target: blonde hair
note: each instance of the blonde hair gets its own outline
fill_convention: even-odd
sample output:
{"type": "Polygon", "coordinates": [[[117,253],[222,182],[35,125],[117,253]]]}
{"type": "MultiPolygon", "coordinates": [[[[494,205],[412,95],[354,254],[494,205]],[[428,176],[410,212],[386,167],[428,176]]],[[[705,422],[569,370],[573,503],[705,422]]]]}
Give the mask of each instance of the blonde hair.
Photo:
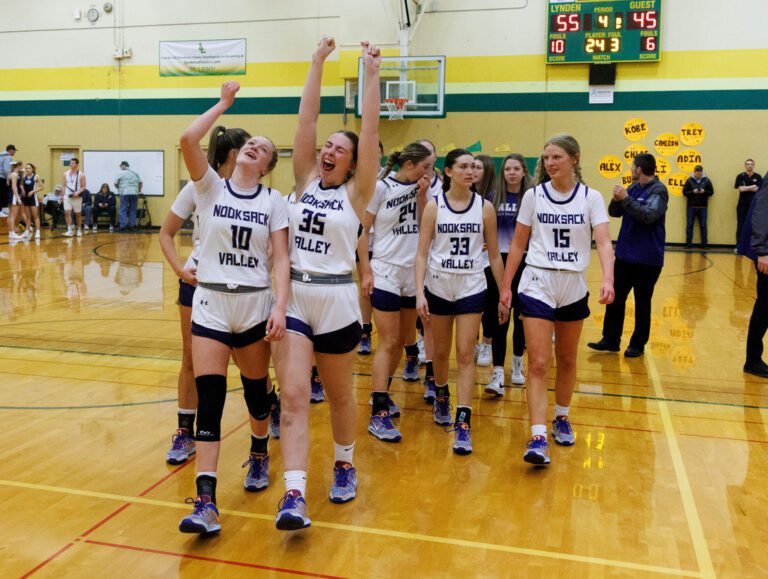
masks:
{"type": "MultiPolygon", "coordinates": [[[[582,176],[580,162],[580,147],[575,138],[567,134],[558,134],[550,138],[545,144],[545,148],[550,145],[553,145],[559,147],[565,151],[570,157],[576,161],[574,168],[574,177],[577,182],[584,183],[582,176]]],[[[540,161],[543,170],[543,163],[541,158],[540,161]]],[[[538,176],[538,166],[537,168],[537,178],[538,176]]]]}

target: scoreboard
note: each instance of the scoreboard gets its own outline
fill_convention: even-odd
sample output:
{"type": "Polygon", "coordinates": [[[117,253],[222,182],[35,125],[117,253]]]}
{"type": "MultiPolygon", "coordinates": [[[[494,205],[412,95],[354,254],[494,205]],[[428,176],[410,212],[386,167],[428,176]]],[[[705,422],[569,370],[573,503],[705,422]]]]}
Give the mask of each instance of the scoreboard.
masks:
{"type": "Polygon", "coordinates": [[[658,61],[660,57],[661,0],[587,0],[579,1],[549,0],[548,5],[547,63],[602,63],[636,61],[658,61]]]}

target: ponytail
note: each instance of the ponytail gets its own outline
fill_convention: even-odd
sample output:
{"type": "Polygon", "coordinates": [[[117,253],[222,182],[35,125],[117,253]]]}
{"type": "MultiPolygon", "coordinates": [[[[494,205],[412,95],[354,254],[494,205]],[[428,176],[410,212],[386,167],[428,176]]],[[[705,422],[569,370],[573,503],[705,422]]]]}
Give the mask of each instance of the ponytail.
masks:
{"type": "Polygon", "coordinates": [[[232,150],[239,150],[251,136],[247,131],[239,128],[228,129],[222,125],[218,125],[212,129],[208,147],[207,157],[209,165],[218,172],[221,166],[225,164],[232,150]]]}

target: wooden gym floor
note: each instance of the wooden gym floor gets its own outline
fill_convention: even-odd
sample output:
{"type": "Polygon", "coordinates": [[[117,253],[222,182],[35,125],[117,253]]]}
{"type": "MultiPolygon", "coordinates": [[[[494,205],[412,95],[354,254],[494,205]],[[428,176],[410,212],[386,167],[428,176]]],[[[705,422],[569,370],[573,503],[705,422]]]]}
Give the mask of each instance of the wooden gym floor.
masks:
{"type": "MultiPolygon", "coordinates": [[[[482,390],[489,369],[478,370],[473,419],[474,455],[459,458],[450,452],[452,437],[433,424],[420,383],[393,382],[393,398],[403,407],[401,444],[379,443],[366,432],[371,358],[359,357],[354,378],[359,407],[359,434],[356,461],[360,474],[359,498],[344,506],[327,501],[332,455],[327,402],[311,407],[312,442],[308,497],[312,528],[295,534],[275,531],[273,519],[283,491],[280,441],[271,442],[272,484],[264,493],[250,494],[241,489],[249,435],[237,371],[231,366],[218,489],[223,531],[210,539],[178,533],[176,524],[190,510],[183,500],[194,493],[194,461],[174,468],[163,462],[176,422],[176,383],[181,351],[176,305],[177,280],[162,258],[155,234],[97,234],[71,239],[46,233],[42,241],[0,245],[0,422],[4,429],[0,451],[0,576],[71,577],[228,577],[274,575],[354,577],[509,577],[766,576],[768,572],[768,484],[768,381],[742,374],[744,343],[754,296],[755,273],[750,263],[729,253],[670,252],[655,294],[652,339],[643,359],[589,352],[585,342],[599,338],[603,309],[592,299],[593,315],[584,326],[572,415],[578,439],[574,448],[553,447],[550,468],[534,469],[520,459],[529,434],[523,389],[507,388],[504,400],[489,400],[482,390]]],[[[594,297],[600,278],[596,258],[588,275],[594,297]]],[[[189,237],[178,241],[188,251],[189,237]]]]}

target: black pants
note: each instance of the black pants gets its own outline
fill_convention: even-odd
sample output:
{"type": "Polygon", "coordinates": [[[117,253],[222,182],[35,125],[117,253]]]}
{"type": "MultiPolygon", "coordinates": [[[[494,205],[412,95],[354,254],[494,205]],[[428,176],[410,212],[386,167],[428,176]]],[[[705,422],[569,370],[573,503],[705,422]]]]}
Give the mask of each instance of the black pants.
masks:
{"type": "Polygon", "coordinates": [[[98,217],[103,214],[108,214],[110,221],[110,225],[114,227],[116,219],[116,211],[115,207],[100,208],[93,206],[91,218],[93,225],[97,225],[98,221],[98,217]]]}
{"type": "Polygon", "coordinates": [[[48,213],[51,217],[51,229],[55,229],[58,223],[59,217],[63,216],[64,212],[63,208],[61,204],[54,201],[47,201],[43,209],[44,213],[48,213]]]}
{"type": "Polygon", "coordinates": [[[9,202],[9,198],[11,193],[11,189],[9,185],[6,181],[6,177],[0,177],[0,210],[4,209],[8,206],[9,202]]]}
{"type": "Polygon", "coordinates": [[[635,307],[635,328],[628,345],[642,350],[649,339],[651,316],[651,301],[655,285],[661,273],[661,266],[656,266],[632,263],[616,259],[614,266],[614,280],[615,298],[613,302],[606,307],[603,329],[603,340],[612,346],[619,347],[623,330],[626,301],[630,291],[634,289],[635,307]]]}
{"type": "MultiPolygon", "coordinates": [[[[498,325],[498,304],[500,295],[490,267],[486,267],[485,271],[487,286],[485,308],[482,319],[483,331],[483,336],[492,339],[492,346],[493,366],[504,367],[507,348],[507,339],[509,327],[509,320],[502,325],[498,325]]],[[[513,355],[522,356],[525,349],[525,339],[522,321],[520,317],[517,297],[519,282],[525,265],[522,260],[512,284],[513,302],[513,309],[510,313],[513,324],[513,355]]],[[[504,265],[506,265],[508,254],[501,253],[504,265]]]]}
{"type": "Polygon", "coordinates": [[[741,236],[742,229],[744,225],[749,208],[751,204],[751,199],[743,201],[741,199],[737,204],[737,221],[736,240],[737,245],[741,236]]]}
{"type": "Polygon", "coordinates": [[[746,352],[746,363],[758,363],[762,360],[763,348],[763,339],[768,329],[768,275],[762,273],[758,271],[756,288],[757,295],[750,320],[747,339],[746,352]]]}

